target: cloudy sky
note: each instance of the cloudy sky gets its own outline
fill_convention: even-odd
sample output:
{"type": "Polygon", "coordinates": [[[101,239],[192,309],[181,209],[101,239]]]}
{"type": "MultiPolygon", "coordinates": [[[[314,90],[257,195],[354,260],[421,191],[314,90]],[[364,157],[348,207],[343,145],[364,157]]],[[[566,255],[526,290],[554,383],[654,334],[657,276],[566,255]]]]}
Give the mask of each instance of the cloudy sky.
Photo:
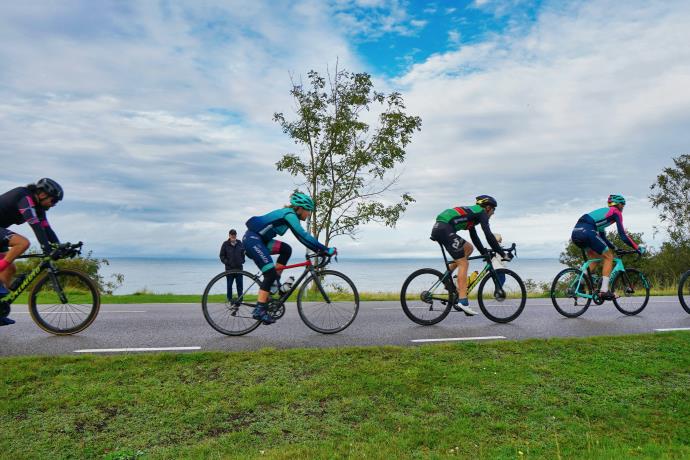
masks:
{"type": "MultiPolygon", "coordinates": [[[[417,200],[394,229],[372,225],[364,228],[356,241],[344,238],[335,242],[343,257],[436,256],[439,250],[427,238],[435,216],[448,206],[472,204],[475,194],[494,194],[500,204],[491,226],[507,240],[517,242],[524,257],[557,257],[579,215],[604,205],[609,192],[627,196],[626,225],[657,245],[665,235],[653,235],[658,216],[647,200],[650,184],[673,157],[690,152],[690,4],[686,1],[569,1],[477,0],[428,2],[399,0],[207,1],[156,1],[30,0],[0,3],[0,187],[3,191],[49,175],[66,188],[66,200],[48,214],[62,240],[83,240],[97,256],[214,257],[230,226],[242,231],[246,218],[280,207],[300,180],[275,170],[275,162],[296,147],[272,119],[274,111],[292,115],[291,79],[335,67],[372,74],[377,90],[402,92],[409,113],[421,116],[423,125],[412,141],[395,193],[410,192],[417,200]]],[[[34,239],[28,226],[14,228],[34,239]]]]}

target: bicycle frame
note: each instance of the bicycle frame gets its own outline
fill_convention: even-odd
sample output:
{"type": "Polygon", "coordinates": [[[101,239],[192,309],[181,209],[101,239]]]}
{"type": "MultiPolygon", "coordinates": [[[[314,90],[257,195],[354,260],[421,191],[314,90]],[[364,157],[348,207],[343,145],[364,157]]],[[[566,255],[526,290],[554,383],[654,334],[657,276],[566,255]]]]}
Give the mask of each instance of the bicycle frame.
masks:
{"type": "MultiPolygon", "coordinates": [[[[286,302],[289,298],[301,285],[304,279],[309,275],[314,275],[315,283],[326,302],[330,303],[330,298],[320,282],[318,276],[315,276],[319,268],[324,268],[328,262],[316,265],[309,259],[306,261],[294,264],[284,266],[282,271],[300,267],[305,267],[305,269],[302,273],[292,284],[291,288],[277,298],[273,298],[271,302],[277,302],[282,305],[286,302]]],[[[255,277],[260,278],[262,271],[257,271],[255,277]]]]}
{"type": "MultiPolygon", "coordinates": [[[[580,266],[580,274],[577,279],[577,283],[575,287],[574,296],[582,298],[591,299],[595,299],[595,286],[592,285],[592,294],[587,294],[580,291],[582,280],[585,275],[589,277],[593,284],[593,275],[589,268],[593,264],[602,262],[603,259],[599,258],[591,259],[587,259],[584,250],[583,253],[583,257],[585,258],[585,262],[580,266]]],[[[614,265],[609,276],[612,282],[620,273],[625,277],[626,270],[622,258],[618,257],[613,258],[614,265]]],[[[631,254],[636,251],[630,251],[616,250],[616,254],[619,255],[631,254]]]]}
{"type": "MultiPolygon", "coordinates": [[[[30,254],[32,255],[21,256],[18,258],[27,258],[42,257],[42,261],[30,272],[27,275],[21,285],[2,298],[0,301],[8,304],[9,305],[37,278],[44,269],[48,269],[52,271],[54,267],[50,256],[36,255],[30,254]]],[[[60,294],[62,296],[61,290],[56,289],[60,294]]]]}
{"type": "MultiPolygon", "coordinates": [[[[485,265],[482,270],[474,280],[468,283],[468,294],[490,273],[496,280],[496,271],[490,261],[493,257],[493,253],[489,252],[485,255],[474,256],[467,259],[469,260],[477,260],[481,259],[486,261],[485,265]]],[[[443,245],[439,243],[443,254],[446,270],[441,279],[432,286],[429,290],[432,292],[438,287],[440,283],[445,282],[446,278],[450,278],[452,282],[452,274],[455,269],[451,270],[449,267],[450,263],[447,258],[443,245]]],[[[454,287],[455,287],[455,283],[451,283],[454,287]]],[[[501,283],[497,283],[498,286],[501,283]]]]}
{"type": "MultiPolygon", "coordinates": [[[[593,299],[595,295],[585,294],[579,291],[583,278],[585,275],[589,276],[591,281],[593,278],[589,268],[591,264],[602,262],[602,259],[598,258],[586,260],[580,268],[580,275],[577,279],[577,285],[575,291],[575,296],[589,299],[593,299]]],[[[609,276],[611,280],[620,272],[625,272],[625,268],[622,259],[618,258],[613,258],[614,266],[609,276]]],[[[593,293],[596,286],[592,286],[593,293]]]]}

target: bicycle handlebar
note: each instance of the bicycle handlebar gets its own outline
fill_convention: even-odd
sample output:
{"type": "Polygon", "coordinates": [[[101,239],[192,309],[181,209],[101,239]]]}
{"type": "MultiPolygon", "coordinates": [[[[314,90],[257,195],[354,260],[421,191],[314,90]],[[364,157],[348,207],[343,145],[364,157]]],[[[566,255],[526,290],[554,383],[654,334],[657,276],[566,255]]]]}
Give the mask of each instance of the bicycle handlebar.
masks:
{"type": "Polygon", "coordinates": [[[56,260],[64,258],[72,258],[76,256],[81,254],[81,249],[84,244],[80,241],[81,242],[73,244],[71,243],[62,243],[55,246],[51,251],[49,255],[53,260],[56,260]]]}
{"type": "Polygon", "coordinates": [[[639,259],[643,256],[639,250],[631,249],[620,249],[616,248],[615,251],[616,255],[619,256],[630,255],[635,254],[637,255],[637,259],[639,259]]]}
{"type": "MultiPolygon", "coordinates": [[[[517,257],[516,243],[514,243],[509,247],[502,247],[503,251],[507,254],[511,254],[512,257],[517,257]]],[[[498,255],[498,252],[493,250],[494,249],[488,249],[486,255],[484,256],[483,257],[489,260],[498,255]]]]}
{"type": "Polygon", "coordinates": [[[328,265],[334,256],[337,262],[337,252],[332,255],[328,255],[324,253],[318,253],[306,254],[304,258],[311,259],[322,259],[316,261],[318,262],[313,265],[317,268],[323,268],[328,265]]]}
{"type": "Polygon", "coordinates": [[[81,249],[84,243],[80,241],[79,243],[62,243],[54,246],[47,252],[36,253],[19,256],[18,259],[38,258],[51,257],[54,261],[63,258],[71,258],[81,254],[81,249]]]}

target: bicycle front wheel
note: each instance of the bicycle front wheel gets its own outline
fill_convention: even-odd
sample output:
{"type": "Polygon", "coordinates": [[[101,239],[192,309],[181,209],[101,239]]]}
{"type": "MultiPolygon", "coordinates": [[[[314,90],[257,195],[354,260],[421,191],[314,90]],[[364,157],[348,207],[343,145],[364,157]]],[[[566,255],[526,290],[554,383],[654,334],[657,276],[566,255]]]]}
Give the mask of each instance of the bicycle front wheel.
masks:
{"type": "Polygon", "coordinates": [[[428,268],[415,271],[407,278],[402,287],[400,300],[404,312],[410,320],[421,325],[433,325],[443,320],[449,313],[456,299],[456,290],[443,281],[443,274],[437,270],[428,268]]]}
{"type": "Polygon", "coordinates": [[[593,294],[591,282],[589,277],[582,274],[581,270],[574,268],[566,268],[556,275],[552,284],[550,294],[552,302],[556,310],[562,315],[569,318],[574,318],[583,314],[589,307],[591,303],[593,294]],[[583,297],[586,295],[590,297],[583,297]]]}
{"type": "Polygon", "coordinates": [[[622,313],[631,316],[640,313],[646,306],[648,302],[650,289],[649,284],[643,273],[635,269],[626,269],[625,272],[618,273],[612,282],[612,292],[621,296],[613,299],[615,307],[622,313]]]}
{"type": "Polygon", "coordinates": [[[690,275],[690,271],[687,271],[681,276],[678,289],[678,295],[681,305],[686,312],[690,314],[690,280],[689,282],[690,275]]]}
{"type": "Polygon", "coordinates": [[[337,333],[345,329],[354,321],[359,309],[359,294],[353,282],[345,275],[336,271],[324,270],[313,274],[305,280],[298,293],[297,302],[298,313],[305,324],[314,331],[325,334],[337,333]]]}
{"type": "Polygon", "coordinates": [[[256,306],[260,282],[259,278],[245,271],[231,270],[216,275],[208,284],[204,291],[202,298],[202,309],[205,319],[217,331],[228,336],[237,336],[246,334],[257,328],[262,322],[251,317],[256,306]],[[228,298],[228,275],[239,275],[240,282],[234,280],[232,286],[236,297],[228,298]],[[237,292],[241,286],[242,292],[237,292]]]}
{"type": "Polygon", "coordinates": [[[32,318],[37,325],[47,332],[57,335],[70,335],[83,331],[95,320],[100,308],[100,295],[96,284],[86,274],[76,270],[59,269],[55,271],[49,271],[36,282],[29,295],[29,311],[32,318]]]}
{"type": "Polygon", "coordinates": [[[524,284],[520,277],[513,271],[506,269],[498,269],[496,272],[496,279],[492,276],[486,276],[481,282],[478,289],[478,301],[480,308],[487,318],[495,322],[500,323],[507,323],[517,318],[525,308],[527,295],[524,284]]]}

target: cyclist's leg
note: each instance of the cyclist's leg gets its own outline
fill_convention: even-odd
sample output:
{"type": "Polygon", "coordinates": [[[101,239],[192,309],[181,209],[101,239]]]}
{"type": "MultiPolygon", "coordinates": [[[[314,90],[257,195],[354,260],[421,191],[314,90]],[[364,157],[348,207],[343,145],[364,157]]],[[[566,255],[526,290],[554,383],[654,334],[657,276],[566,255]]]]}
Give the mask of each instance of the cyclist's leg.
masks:
{"type": "Polygon", "coordinates": [[[292,249],[290,245],[284,242],[277,240],[271,240],[267,245],[271,255],[278,254],[278,258],[275,265],[276,270],[278,279],[279,279],[285,266],[289,260],[292,253],[292,249]]]}
{"type": "Polygon", "coordinates": [[[460,299],[467,299],[468,279],[469,263],[468,258],[475,248],[470,243],[465,241],[462,250],[463,255],[461,257],[454,260],[454,264],[458,267],[457,280],[458,294],[460,299]]]}
{"type": "Polygon", "coordinates": [[[589,239],[588,246],[590,251],[590,255],[602,259],[602,277],[601,292],[602,298],[608,300],[612,298],[612,295],[609,290],[609,285],[610,275],[613,265],[613,253],[606,244],[604,240],[595,232],[592,230],[589,234],[589,239]]]}
{"type": "Polygon", "coordinates": [[[251,258],[259,268],[263,275],[263,279],[259,289],[257,303],[253,316],[256,319],[261,319],[266,325],[274,322],[267,311],[267,305],[271,286],[277,278],[277,274],[275,266],[271,257],[270,252],[259,235],[253,232],[247,231],[243,238],[243,242],[247,256],[251,258]]]}
{"type": "Polygon", "coordinates": [[[16,269],[15,265],[13,264],[14,260],[22,254],[29,248],[30,244],[29,240],[22,236],[4,228],[0,228],[0,252],[4,252],[3,256],[0,260],[0,282],[5,286],[9,286],[16,269]]]}
{"type": "Polygon", "coordinates": [[[451,270],[458,266],[458,275],[457,287],[459,296],[458,301],[460,307],[467,315],[473,315],[477,313],[468,307],[469,303],[467,297],[467,275],[469,264],[468,257],[473,250],[473,246],[458,235],[450,224],[439,222],[435,222],[432,232],[432,239],[442,244],[449,254],[453,261],[450,265],[451,270]]]}

